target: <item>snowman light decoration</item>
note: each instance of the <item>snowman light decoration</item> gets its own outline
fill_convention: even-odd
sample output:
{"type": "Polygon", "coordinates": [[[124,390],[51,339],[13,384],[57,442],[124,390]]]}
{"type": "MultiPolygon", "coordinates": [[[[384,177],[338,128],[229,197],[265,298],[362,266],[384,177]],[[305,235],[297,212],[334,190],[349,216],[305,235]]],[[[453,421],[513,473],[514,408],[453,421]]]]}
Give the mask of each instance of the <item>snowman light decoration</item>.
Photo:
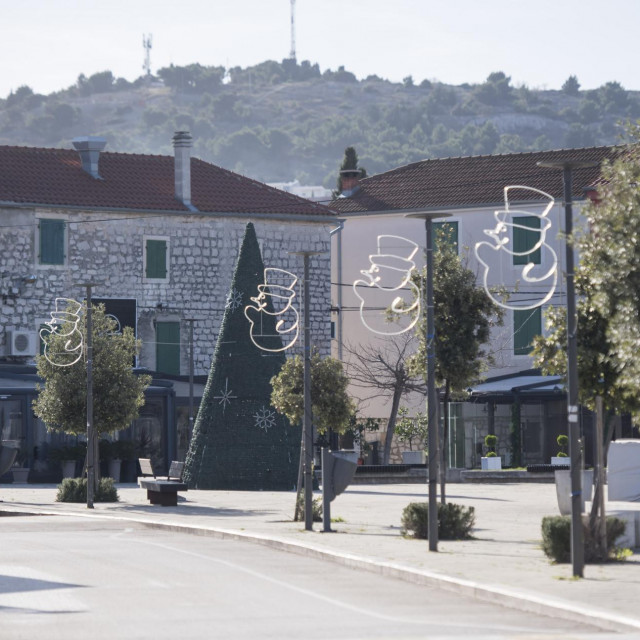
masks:
{"type": "Polygon", "coordinates": [[[413,328],[419,319],[420,311],[420,290],[410,278],[416,266],[413,259],[419,248],[417,244],[403,237],[392,235],[380,235],[377,239],[377,253],[369,255],[371,265],[368,270],[360,271],[365,278],[357,280],[353,283],[353,289],[360,302],[360,317],[364,325],[371,331],[380,335],[399,335],[413,328]],[[394,315],[393,324],[388,321],[387,314],[389,308],[394,315]]]}
{"type": "Polygon", "coordinates": [[[55,298],[55,310],[50,313],[52,319],[40,330],[39,334],[44,343],[44,356],[53,366],[70,366],[79,361],[83,353],[83,336],[78,326],[80,319],[79,314],[82,308],[81,304],[74,300],[65,298],[55,298]],[[49,334],[61,336],[66,338],[63,351],[52,353],[48,341],[49,334]]]}
{"type": "Polygon", "coordinates": [[[247,305],[243,311],[250,324],[250,338],[256,347],[264,351],[273,352],[283,351],[293,346],[297,340],[299,332],[299,314],[292,304],[296,295],[294,288],[298,278],[293,273],[277,268],[265,268],[264,273],[264,283],[258,285],[258,295],[249,299],[256,305],[247,305]],[[263,314],[277,317],[275,328],[278,336],[283,339],[283,346],[279,348],[272,348],[274,334],[264,333],[263,324],[263,314]],[[277,282],[284,282],[284,284],[277,284],[277,282]]]}
{"type": "Polygon", "coordinates": [[[547,233],[553,224],[547,216],[554,204],[554,197],[535,188],[515,185],[504,188],[505,209],[493,212],[497,222],[496,227],[483,231],[492,241],[482,241],[475,244],[475,255],[483,267],[483,283],[485,290],[494,303],[503,308],[511,310],[531,310],[544,304],[553,296],[557,283],[557,255],[551,246],[545,242],[547,233]],[[495,257],[503,252],[513,261],[512,257],[532,256],[536,252],[544,248],[547,257],[546,262],[550,265],[549,269],[531,261],[521,265],[520,280],[528,285],[535,285],[535,292],[540,292],[541,298],[532,301],[526,289],[519,291],[528,299],[521,303],[504,301],[496,297],[495,293],[491,291],[488,281],[491,263],[496,264],[495,257]],[[509,200],[509,191],[514,189],[529,191],[542,195],[548,202],[541,214],[520,210],[511,210],[509,200]],[[536,234],[535,241],[523,251],[516,251],[510,239],[516,229],[524,230],[529,238],[536,234]],[[516,215],[523,216],[536,217],[540,219],[540,229],[519,224],[516,215]]]}

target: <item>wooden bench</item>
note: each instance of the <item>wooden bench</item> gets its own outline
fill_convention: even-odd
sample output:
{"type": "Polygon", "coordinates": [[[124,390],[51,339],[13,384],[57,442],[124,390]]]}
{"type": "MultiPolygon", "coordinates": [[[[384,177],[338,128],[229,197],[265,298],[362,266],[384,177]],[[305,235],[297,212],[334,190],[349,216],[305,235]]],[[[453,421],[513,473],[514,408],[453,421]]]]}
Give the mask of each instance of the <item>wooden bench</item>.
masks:
{"type": "Polygon", "coordinates": [[[168,476],[164,477],[157,477],[154,473],[150,459],[139,458],[139,462],[142,476],[138,478],[139,487],[147,490],[147,497],[151,504],[158,504],[162,506],[177,506],[177,493],[180,491],[188,491],[187,485],[182,482],[182,475],[184,467],[184,462],[172,461],[169,470],[168,476]]]}

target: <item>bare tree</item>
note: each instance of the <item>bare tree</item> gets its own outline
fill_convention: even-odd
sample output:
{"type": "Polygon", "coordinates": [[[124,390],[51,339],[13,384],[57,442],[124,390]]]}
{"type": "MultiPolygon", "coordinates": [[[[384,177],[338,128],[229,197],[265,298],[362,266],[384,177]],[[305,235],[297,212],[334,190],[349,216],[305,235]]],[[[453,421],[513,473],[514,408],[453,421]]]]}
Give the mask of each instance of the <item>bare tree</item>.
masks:
{"type": "Polygon", "coordinates": [[[411,332],[394,337],[386,336],[382,339],[377,339],[375,343],[354,346],[346,343],[345,350],[349,355],[347,366],[348,376],[354,386],[368,390],[368,395],[360,399],[367,400],[380,397],[381,393],[391,398],[391,406],[387,424],[383,455],[383,464],[389,464],[392,441],[401,400],[409,392],[425,393],[426,387],[424,380],[411,372],[408,362],[410,357],[418,348],[417,338],[411,332]]]}

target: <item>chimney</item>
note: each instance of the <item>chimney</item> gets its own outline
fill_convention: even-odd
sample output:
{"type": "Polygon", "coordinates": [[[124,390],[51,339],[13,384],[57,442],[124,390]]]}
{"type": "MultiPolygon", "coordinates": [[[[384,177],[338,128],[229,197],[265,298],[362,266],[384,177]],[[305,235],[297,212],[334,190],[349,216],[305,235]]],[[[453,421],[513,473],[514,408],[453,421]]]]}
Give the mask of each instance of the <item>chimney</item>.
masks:
{"type": "Polygon", "coordinates": [[[340,195],[348,197],[354,194],[359,189],[359,180],[361,173],[361,169],[346,169],[340,171],[341,183],[341,190],[340,195]]]}
{"type": "Polygon", "coordinates": [[[105,138],[93,136],[75,137],[72,141],[73,146],[79,153],[81,160],[83,170],[96,179],[103,179],[99,174],[99,160],[100,152],[104,150],[107,142],[105,138]]]}
{"type": "Polygon", "coordinates": [[[192,138],[188,131],[176,131],[173,137],[174,155],[175,197],[186,206],[190,209],[194,210],[191,203],[191,162],[190,151],[192,138]]]}

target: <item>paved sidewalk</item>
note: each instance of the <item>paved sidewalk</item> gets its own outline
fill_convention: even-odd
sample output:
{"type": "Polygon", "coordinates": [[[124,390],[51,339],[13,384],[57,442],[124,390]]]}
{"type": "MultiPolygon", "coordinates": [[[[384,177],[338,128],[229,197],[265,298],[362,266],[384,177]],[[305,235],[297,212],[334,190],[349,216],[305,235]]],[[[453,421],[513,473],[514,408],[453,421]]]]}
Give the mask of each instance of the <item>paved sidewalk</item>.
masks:
{"type": "Polygon", "coordinates": [[[385,484],[352,486],[332,503],[333,533],[321,533],[322,523],[314,523],[314,532],[304,531],[304,524],[292,522],[295,494],[288,492],[252,492],[188,491],[176,507],[151,506],[146,499],[146,492],[131,484],[117,485],[121,502],[110,504],[97,503],[92,511],[81,505],[55,502],[55,485],[0,485],[0,512],[48,513],[96,518],[116,518],[208,535],[239,538],[421,583],[437,584],[445,588],[518,608],[594,624],[605,629],[640,632],[640,554],[636,553],[625,562],[585,566],[585,579],[573,580],[571,565],[551,565],[540,549],[542,516],[558,514],[554,484],[515,483],[511,484],[448,484],[448,501],[476,508],[475,539],[467,541],[439,541],[438,553],[428,552],[428,542],[403,538],[400,532],[401,512],[410,501],[426,501],[427,486],[415,484],[393,485],[385,484]]]}

